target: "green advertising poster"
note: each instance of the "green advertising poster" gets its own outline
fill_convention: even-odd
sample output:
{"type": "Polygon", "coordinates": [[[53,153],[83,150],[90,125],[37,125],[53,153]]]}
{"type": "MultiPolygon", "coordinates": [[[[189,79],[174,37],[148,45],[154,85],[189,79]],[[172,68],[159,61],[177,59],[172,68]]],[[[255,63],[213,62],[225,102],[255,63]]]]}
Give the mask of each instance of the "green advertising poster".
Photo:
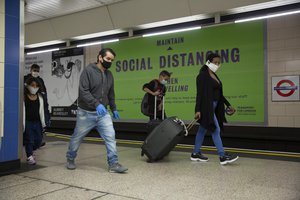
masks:
{"type": "Polygon", "coordinates": [[[224,95],[228,100],[237,110],[236,114],[232,116],[227,116],[228,122],[264,123],[264,43],[263,22],[251,22],[253,23],[232,24],[205,28],[193,31],[150,37],[122,40],[118,42],[104,45],[113,49],[117,55],[111,70],[113,72],[115,81],[116,103],[122,119],[131,119],[135,120],[148,118],[141,113],[140,106],[144,92],[141,87],[146,83],[154,79],[158,78],[160,71],[167,70],[173,73],[170,81],[167,85],[167,91],[165,99],[165,108],[167,116],[176,116],[184,120],[192,120],[194,116],[194,112],[196,92],[196,78],[201,68],[206,62],[206,57],[209,52],[213,52],[218,53],[221,57],[222,64],[217,73],[223,84],[224,95]]]}

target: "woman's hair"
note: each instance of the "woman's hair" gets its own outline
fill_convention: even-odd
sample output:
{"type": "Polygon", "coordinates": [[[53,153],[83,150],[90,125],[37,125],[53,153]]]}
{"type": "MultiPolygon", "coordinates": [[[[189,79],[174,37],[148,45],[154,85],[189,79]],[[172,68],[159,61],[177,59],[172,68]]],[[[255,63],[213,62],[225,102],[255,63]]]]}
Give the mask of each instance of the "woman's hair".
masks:
{"type": "Polygon", "coordinates": [[[208,55],[206,61],[208,61],[212,62],[214,58],[218,57],[219,59],[220,57],[218,54],[212,53],[208,55]]]}
{"type": "Polygon", "coordinates": [[[26,94],[30,94],[30,93],[27,87],[25,86],[30,85],[31,85],[32,82],[36,82],[37,86],[40,88],[41,85],[39,80],[37,78],[33,77],[29,77],[25,82],[24,87],[25,85],[24,89],[24,93],[26,94]]]}

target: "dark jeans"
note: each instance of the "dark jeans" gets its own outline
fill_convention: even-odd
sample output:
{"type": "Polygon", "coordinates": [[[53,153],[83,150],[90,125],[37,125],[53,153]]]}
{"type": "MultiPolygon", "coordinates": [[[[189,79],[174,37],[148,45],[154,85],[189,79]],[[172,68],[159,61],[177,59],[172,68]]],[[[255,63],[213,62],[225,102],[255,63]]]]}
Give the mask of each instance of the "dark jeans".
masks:
{"type": "Polygon", "coordinates": [[[27,157],[31,156],[33,153],[33,151],[39,148],[42,140],[42,127],[40,121],[26,121],[25,125],[24,140],[25,149],[27,157]]]}

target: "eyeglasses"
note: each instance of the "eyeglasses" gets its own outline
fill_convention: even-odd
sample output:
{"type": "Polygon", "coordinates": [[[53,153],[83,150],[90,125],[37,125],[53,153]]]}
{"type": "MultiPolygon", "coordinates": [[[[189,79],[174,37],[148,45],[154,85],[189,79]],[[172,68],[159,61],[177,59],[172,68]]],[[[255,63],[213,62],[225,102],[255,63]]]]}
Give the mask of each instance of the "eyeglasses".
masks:
{"type": "Polygon", "coordinates": [[[35,69],[31,70],[34,72],[39,72],[39,70],[35,69]]]}

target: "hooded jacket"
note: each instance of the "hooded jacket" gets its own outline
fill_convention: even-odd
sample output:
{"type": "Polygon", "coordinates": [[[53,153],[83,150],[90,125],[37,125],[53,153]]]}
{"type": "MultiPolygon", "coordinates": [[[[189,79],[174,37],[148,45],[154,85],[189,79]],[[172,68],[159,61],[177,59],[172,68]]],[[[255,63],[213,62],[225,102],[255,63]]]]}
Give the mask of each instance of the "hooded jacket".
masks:
{"type": "Polygon", "coordinates": [[[85,110],[90,111],[96,111],[96,107],[100,104],[103,104],[106,108],[108,104],[113,112],[116,110],[115,98],[114,85],[114,81],[112,73],[107,69],[104,73],[99,69],[95,63],[91,63],[83,71],[80,77],[79,88],[79,94],[78,101],[79,107],[85,110]]]}

